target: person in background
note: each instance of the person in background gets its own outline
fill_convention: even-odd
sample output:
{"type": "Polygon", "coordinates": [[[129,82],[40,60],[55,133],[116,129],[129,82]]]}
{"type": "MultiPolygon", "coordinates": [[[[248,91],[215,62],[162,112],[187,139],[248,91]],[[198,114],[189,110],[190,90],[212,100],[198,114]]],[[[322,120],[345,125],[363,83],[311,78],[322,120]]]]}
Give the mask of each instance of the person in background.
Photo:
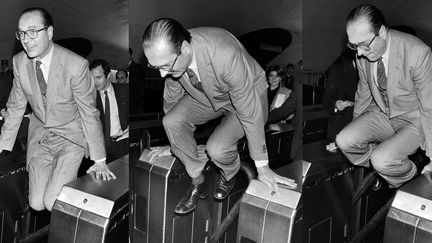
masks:
{"type": "Polygon", "coordinates": [[[267,125],[268,124],[279,122],[284,122],[287,120],[292,119],[295,108],[296,107],[294,103],[292,104],[291,109],[278,109],[287,101],[289,102],[288,98],[291,96],[292,90],[282,86],[282,81],[284,76],[284,72],[280,65],[271,65],[266,69],[266,74],[269,87],[267,91],[267,95],[269,106],[269,117],[273,117],[267,121],[267,125]],[[283,114],[276,115],[275,113],[283,113],[283,114]],[[273,118],[278,117],[278,120],[273,118]]]}
{"type": "Polygon", "coordinates": [[[328,151],[336,151],[337,147],[335,143],[335,137],[346,125],[352,121],[353,116],[354,98],[357,89],[358,79],[359,81],[356,65],[356,54],[353,50],[345,49],[335,62],[330,67],[327,75],[328,79],[322,102],[328,108],[330,115],[328,124],[327,137],[330,143],[326,146],[328,151]]]}
{"type": "Polygon", "coordinates": [[[116,73],[116,82],[120,84],[128,84],[128,75],[127,71],[123,69],[119,69],[116,73]]]}
{"type": "Polygon", "coordinates": [[[129,86],[122,84],[115,84],[110,82],[108,77],[111,71],[110,64],[105,60],[101,59],[97,59],[92,61],[89,68],[95,80],[95,84],[97,91],[96,106],[100,112],[100,118],[103,126],[105,146],[107,153],[107,162],[110,162],[129,153],[129,98],[129,86]]]}

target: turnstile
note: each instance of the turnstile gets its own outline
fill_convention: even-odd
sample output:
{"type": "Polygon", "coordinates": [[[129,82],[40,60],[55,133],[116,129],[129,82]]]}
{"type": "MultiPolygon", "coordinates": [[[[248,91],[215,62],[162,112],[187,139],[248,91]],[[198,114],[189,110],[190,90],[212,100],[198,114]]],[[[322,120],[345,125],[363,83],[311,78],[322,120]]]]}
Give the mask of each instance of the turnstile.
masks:
{"type": "Polygon", "coordinates": [[[25,210],[28,206],[28,201],[27,197],[28,191],[28,178],[26,170],[25,153],[23,152],[15,152],[0,156],[0,243],[4,243],[15,242],[20,236],[21,219],[24,216],[25,210]]]}
{"type": "Polygon", "coordinates": [[[302,216],[301,191],[303,180],[303,175],[309,170],[309,162],[299,161],[280,168],[276,172],[281,175],[294,179],[298,184],[296,189],[279,188],[279,196],[263,183],[257,180],[252,180],[242,199],[240,206],[239,221],[237,239],[236,243],[265,243],[270,242],[275,243],[302,242],[303,223],[302,216]]]}
{"type": "Polygon", "coordinates": [[[421,243],[432,242],[432,174],[428,173],[417,178],[403,186],[397,191],[390,209],[387,215],[384,236],[384,243],[404,242],[421,243]]]}
{"type": "MultiPolygon", "coordinates": [[[[133,192],[131,210],[131,238],[133,243],[181,243],[185,242],[202,243],[209,242],[216,230],[235,203],[241,196],[246,189],[249,180],[243,170],[236,175],[236,183],[231,193],[225,200],[221,201],[215,200],[213,196],[214,185],[216,170],[213,166],[207,165],[203,171],[209,186],[209,196],[199,201],[195,210],[189,214],[183,215],[178,215],[174,213],[174,208],[179,201],[185,194],[191,182],[182,163],[174,157],[170,156],[159,157],[155,162],[149,162],[147,154],[150,150],[145,150],[139,160],[130,162],[134,164],[132,164],[133,181],[131,187],[133,192]]],[[[222,243],[230,243],[234,241],[237,232],[235,227],[230,227],[219,242],[222,243]]],[[[232,225],[237,225],[237,220],[233,221],[232,225]]]]}
{"type": "Polygon", "coordinates": [[[129,156],[127,155],[112,162],[108,165],[117,178],[116,180],[102,181],[95,178],[93,174],[88,174],[64,186],[60,194],[53,207],[51,218],[49,234],[49,242],[52,243],[103,243],[119,243],[128,242],[128,193],[129,185],[128,170],[129,156]]]}

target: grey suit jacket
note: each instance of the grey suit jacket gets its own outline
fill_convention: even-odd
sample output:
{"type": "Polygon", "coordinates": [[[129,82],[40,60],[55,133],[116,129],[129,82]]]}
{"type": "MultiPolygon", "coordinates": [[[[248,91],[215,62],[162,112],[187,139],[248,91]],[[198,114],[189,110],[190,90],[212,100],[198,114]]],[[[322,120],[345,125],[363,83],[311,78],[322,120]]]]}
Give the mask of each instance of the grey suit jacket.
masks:
{"type": "Polygon", "coordinates": [[[174,104],[187,92],[196,100],[210,106],[215,110],[224,109],[235,112],[241,123],[245,132],[248,142],[249,149],[252,159],[257,160],[261,160],[268,159],[265,142],[264,125],[267,119],[267,95],[266,90],[268,86],[266,82],[265,73],[258,63],[250,56],[241,44],[234,36],[225,30],[218,28],[204,27],[189,30],[192,36],[191,45],[196,58],[198,70],[204,91],[204,93],[194,89],[184,74],[178,81],[167,78],[165,81],[164,96],[164,109],[165,113],[169,111],[174,104]]]}
{"type": "MultiPolygon", "coordinates": [[[[387,84],[387,90],[389,105],[389,117],[393,118],[397,117],[408,121],[415,125],[420,131],[421,143],[421,147],[426,150],[427,156],[432,157],[432,104],[431,100],[432,94],[432,66],[431,49],[423,42],[419,39],[411,35],[390,29],[388,33],[390,37],[390,45],[387,84]]],[[[355,99],[354,114],[354,118],[367,111],[385,111],[385,107],[384,102],[376,84],[371,63],[365,58],[358,59],[359,81],[355,99]]]]}
{"type": "Polygon", "coordinates": [[[30,118],[27,157],[27,162],[32,158],[40,142],[48,132],[57,134],[85,148],[93,160],[101,159],[105,156],[104,139],[98,110],[96,108],[96,91],[93,78],[88,68],[87,60],[68,50],[58,45],[54,44],[53,54],[47,84],[46,105],[45,109],[36,76],[35,70],[32,60],[28,58],[24,50],[13,57],[14,76],[13,85],[7,105],[8,116],[1,130],[0,141],[0,149],[11,150],[13,146],[28,100],[33,110],[30,118]]]}

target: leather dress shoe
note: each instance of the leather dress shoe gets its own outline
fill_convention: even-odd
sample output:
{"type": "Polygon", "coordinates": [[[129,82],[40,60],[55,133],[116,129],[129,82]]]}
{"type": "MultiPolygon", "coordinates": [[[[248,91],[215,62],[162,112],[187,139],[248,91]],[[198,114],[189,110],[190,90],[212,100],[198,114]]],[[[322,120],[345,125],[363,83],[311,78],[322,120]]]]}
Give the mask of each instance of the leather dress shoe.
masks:
{"type": "Polygon", "coordinates": [[[206,182],[197,185],[193,184],[188,188],[187,195],[182,198],[176,206],[174,211],[178,214],[186,214],[194,210],[196,207],[199,200],[207,197],[209,192],[208,187],[206,182]]]}
{"type": "Polygon", "coordinates": [[[218,181],[217,181],[215,186],[214,197],[219,200],[222,200],[226,198],[229,194],[233,188],[235,183],[235,179],[234,177],[230,180],[226,180],[226,179],[223,175],[219,175],[218,181]]]}
{"type": "Polygon", "coordinates": [[[417,175],[421,174],[421,172],[426,165],[430,162],[429,157],[425,155],[425,151],[420,149],[418,149],[415,153],[407,157],[415,164],[415,165],[417,168],[417,175]]]}

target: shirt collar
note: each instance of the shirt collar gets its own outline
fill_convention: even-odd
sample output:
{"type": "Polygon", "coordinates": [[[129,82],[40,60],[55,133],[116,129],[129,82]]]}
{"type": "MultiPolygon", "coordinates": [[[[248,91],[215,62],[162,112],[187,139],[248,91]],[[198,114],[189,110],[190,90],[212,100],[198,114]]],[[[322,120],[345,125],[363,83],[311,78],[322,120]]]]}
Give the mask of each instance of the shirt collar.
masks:
{"type": "Polygon", "coordinates": [[[385,52],[384,53],[382,56],[383,59],[387,61],[389,60],[389,51],[390,47],[391,39],[389,32],[387,32],[387,39],[388,39],[385,52]]]}
{"type": "MultiPolygon", "coordinates": [[[[51,45],[51,47],[48,53],[42,58],[38,60],[40,60],[42,64],[41,65],[48,69],[50,67],[50,63],[52,59],[53,53],[54,45],[51,45]]],[[[35,57],[33,60],[34,64],[35,64],[37,60],[35,57]]]]}
{"type": "Polygon", "coordinates": [[[108,94],[113,88],[111,83],[108,79],[107,82],[108,80],[108,84],[106,88],[105,89],[98,91],[103,94],[105,92],[103,91],[108,91],[108,94]]]}

